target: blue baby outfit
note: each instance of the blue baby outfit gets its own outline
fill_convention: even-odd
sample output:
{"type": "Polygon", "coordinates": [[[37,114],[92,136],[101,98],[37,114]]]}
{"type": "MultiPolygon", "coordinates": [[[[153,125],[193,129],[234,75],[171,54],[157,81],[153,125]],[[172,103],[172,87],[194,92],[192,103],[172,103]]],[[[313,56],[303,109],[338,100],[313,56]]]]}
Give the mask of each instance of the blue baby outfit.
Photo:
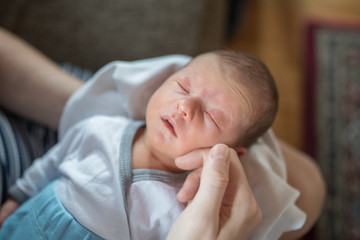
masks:
{"type": "Polygon", "coordinates": [[[0,233],[0,239],[13,240],[37,240],[58,239],[75,240],[79,239],[94,240],[99,240],[103,239],[90,231],[77,222],[69,212],[64,207],[58,197],[55,190],[57,180],[47,186],[42,192],[27,201],[23,204],[21,206],[16,213],[10,216],[4,224],[0,233]],[[17,231],[16,228],[21,228],[23,231],[17,231]]]}

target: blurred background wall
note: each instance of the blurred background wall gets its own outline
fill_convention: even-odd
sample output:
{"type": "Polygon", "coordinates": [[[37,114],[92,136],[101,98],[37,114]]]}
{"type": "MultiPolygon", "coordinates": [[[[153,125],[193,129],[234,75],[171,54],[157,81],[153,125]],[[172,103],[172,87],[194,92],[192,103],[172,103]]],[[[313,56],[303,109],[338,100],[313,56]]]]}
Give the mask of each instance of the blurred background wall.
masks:
{"type": "Polygon", "coordinates": [[[276,80],[280,95],[280,107],[275,123],[274,128],[278,136],[297,148],[302,149],[304,140],[304,115],[306,112],[303,105],[305,101],[304,87],[306,75],[305,63],[306,41],[306,28],[311,22],[318,21],[325,21],[333,23],[343,23],[356,24],[360,25],[360,0],[253,0],[243,2],[239,18],[239,22],[228,44],[229,48],[245,51],[254,54],[264,61],[269,68],[276,80]]]}

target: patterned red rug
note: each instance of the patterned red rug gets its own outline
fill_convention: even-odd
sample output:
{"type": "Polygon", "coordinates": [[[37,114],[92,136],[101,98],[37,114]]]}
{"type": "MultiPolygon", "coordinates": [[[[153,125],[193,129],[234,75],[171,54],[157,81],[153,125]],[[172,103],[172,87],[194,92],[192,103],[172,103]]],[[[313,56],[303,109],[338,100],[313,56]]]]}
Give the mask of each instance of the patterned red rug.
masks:
{"type": "Polygon", "coordinates": [[[318,161],[324,174],[328,187],[328,195],[324,211],[315,229],[316,239],[339,240],[337,239],[352,240],[360,239],[360,23],[352,24],[313,23],[309,25],[308,31],[307,72],[305,123],[305,150],[318,161]]]}

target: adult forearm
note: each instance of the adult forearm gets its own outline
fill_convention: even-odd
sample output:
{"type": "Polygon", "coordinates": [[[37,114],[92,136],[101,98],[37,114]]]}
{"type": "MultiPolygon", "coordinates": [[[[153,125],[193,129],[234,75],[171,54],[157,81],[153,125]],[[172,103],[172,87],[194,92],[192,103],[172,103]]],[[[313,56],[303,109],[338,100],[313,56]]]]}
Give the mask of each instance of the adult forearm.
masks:
{"type": "Polygon", "coordinates": [[[4,29],[0,29],[0,105],[4,108],[8,109],[16,113],[44,124],[54,129],[57,129],[60,116],[67,100],[72,93],[82,85],[81,81],[71,76],[64,72],[55,64],[38,51],[22,40],[4,29]]]}

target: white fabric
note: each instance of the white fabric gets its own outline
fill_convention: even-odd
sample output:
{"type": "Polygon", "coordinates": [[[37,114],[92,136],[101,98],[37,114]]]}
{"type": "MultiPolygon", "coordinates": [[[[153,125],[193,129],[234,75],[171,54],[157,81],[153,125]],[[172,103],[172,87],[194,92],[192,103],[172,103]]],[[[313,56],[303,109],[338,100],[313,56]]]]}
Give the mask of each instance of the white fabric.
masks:
{"type": "Polygon", "coordinates": [[[28,195],[32,196],[39,192],[43,187],[54,179],[59,178],[59,182],[57,190],[60,198],[64,206],[75,218],[79,223],[98,235],[106,239],[130,239],[130,234],[123,196],[124,193],[119,180],[119,145],[121,136],[129,121],[125,119],[112,117],[113,118],[95,117],[80,122],[70,129],[61,142],[54,147],[42,158],[36,160],[32,166],[25,171],[23,178],[19,179],[16,183],[19,188],[28,195]]]}
{"type": "Polygon", "coordinates": [[[176,195],[182,184],[173,183],[173,184],[156,181],[142,181],[140,182],[136,182],[131,185],[127,201],[128,205],[128,213],[130,225],[131,237],[132,240],[158,240],[165,239],[171,227],[185,206],[177,201],[176,195]]]}
{"type": "MultiPolygon", "coordinates": [[[[107,65],[96,74],[89,83],[75,93],[67,103],[61,119],[59,135],[61,139],[69,127],[84,119],[97,114],[102,114],[112,116],[121,114],[137,119],[144,119],[146,103],[154,90],[173,72],[185,65],[190,59],[189,57],[176,55],[162,57],[132,62],[113,62],[107,65]]],[[[306,216],[300,209],[296,207],[295,202],[299,195],[298,191],[286,183],[286,167],[277,142],[272,132],[268,131],[257,143],[252,146],[242,160],[248,180],[263,214],[263,220],[250,239],[277,239],[283,232],[298,229],[304,224],[306,216]]],[[[153,213],[161,210],[153,209],[153,213]]]]}
{"type": "Polygon", "coordinates": [[[286,167],[276,139],[272,131],[270,129],[261,139],[250,148],[248,152],[241,160],[251,188],[263,215],[262,223],[258,226],[249,239],[278,239],[283,232],[299,229],[303,226],[306,217],[303,211],[296,207],[295,202],[299,195],[299,191],[291,187],[286,181],[286,167]]]}

